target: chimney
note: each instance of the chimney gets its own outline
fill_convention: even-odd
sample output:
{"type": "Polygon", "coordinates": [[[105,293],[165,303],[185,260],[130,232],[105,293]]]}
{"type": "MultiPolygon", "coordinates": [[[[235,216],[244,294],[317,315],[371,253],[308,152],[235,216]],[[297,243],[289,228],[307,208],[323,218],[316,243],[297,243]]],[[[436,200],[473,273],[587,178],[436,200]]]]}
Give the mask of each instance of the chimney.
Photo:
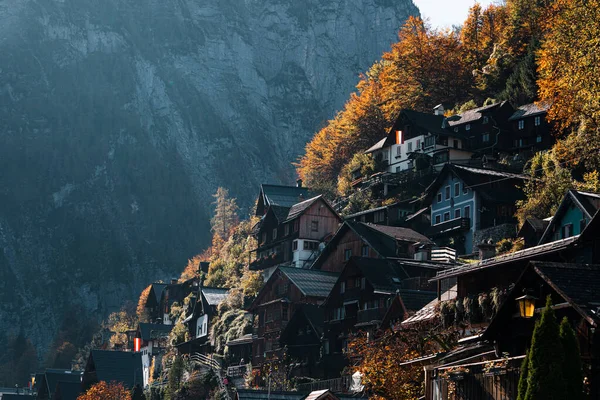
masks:
{"type": "Polygon", "coordinates": [[[440,104],[435,107],[434,106],[433,112],[434,110],[434,115],[439,115],[443,116],[445,111],[443,106],[444,105],[440,104]]]}
{"type": "Polygon", "coordinates": [[[299,179],[295,182],[297,183],[297,187],[300,188],[301,188],[303,183],[302,179],[299,179]]]}
{"type": "Polygon", "coordinates": [[[493,240],[492,239],[488,239],[477,246],[479,250],[479,260],[482,261],[491,258],[495,257],[496,253],[496,246],[493,240]]]}

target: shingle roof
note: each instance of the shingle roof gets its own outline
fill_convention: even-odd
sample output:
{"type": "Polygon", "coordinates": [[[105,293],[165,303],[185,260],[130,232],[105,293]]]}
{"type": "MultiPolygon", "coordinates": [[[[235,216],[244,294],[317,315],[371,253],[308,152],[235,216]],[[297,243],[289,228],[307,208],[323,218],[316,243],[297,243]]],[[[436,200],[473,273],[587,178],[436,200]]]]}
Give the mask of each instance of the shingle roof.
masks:
{"type": "Polygon", "coordinates": [[[455,126],[478,120],[484,115],[480,114],[485,111],[489,111],[502,105],[506,102],[502,102],[500,103],[496,103],[486,106],[476,108],[468,110],[460,114],[453,116],[456,118],[449,119],[446,120],[447,124],[452,127],[455,126]]]}
{"type": "Polygon", "coordinates": [[[365,225],[372,229],[387,235],[396,239],[397,240],[413,242],[417,243],[418,242],[425,244],[434,244],[431,240],[425,236],[413,230],[408,228],[398,227],[389,226],[366,223],[365,225]]]}
{"type": "Polygon", "coordinates": [[[204,287],[202,289],[202,293],[209,305],[217,306],[226,299],[229,293],[229,289],[224,288],[204,287]]]}
{"type": "Polygon", "coordinates": [[[304,201],[293,205],[289,210],[287,216],[286,221],[289,221],[298,217],[301,215],[317,201],[323,197],[320,195],[304,201]]]}
{"type": "Polygon", "coordinates": [[[292,283],[306,296],[323,297],[323,298],[327,297],[335,284],[339,276],[338,273],[290,267],[279,267],[278,269],[287,276],[292,283]]]}
{"type": "MultiPolygon", "coordinates": [[[[82,393],[82,386],[81,382],[59,382],[56,388],[55,393],[54,400],[77,400],[78,396],[82,393]]],[[[3,396],[2,400],[6,400],[3,396]]],[[[23,400],[22,398],[18,400],[23,400]]]]}
{"type": "Polygon", "coordinates": [[[165,288],[166,288],[167,284],[161,283],[153,283],[152,286],[152,292],[154,293],[155,297],[157,303],[160,303],[162,293],[165,288]]]}
{"type": "Polygon", "coordinates": [[[147,341],[161,337],[165,334],[170,333],[173,327],[172,325],[157,324],[147,323],[139,323],[139,329],[141,336],[142,340],[147,341]]]}
{"type": "Polygon", "coordinates": [[[447,135],[448,133],[443,130],[442,125],[445,118],[441,115],[437,115],[430,113],[425,113],[412,110],[403,110],[401,113],[403,114],[415,125],[422,128],[423,130],[433,134],[442,134],[447,135]]]}
{"type": "Polygon", "coordinates": [[[308,188],[304,187],[275,185],[267,184],[261,184],[261,190],[266,202],[267,207],[275,205],[286,207],[290,207],[302,200],[312,197],[308,188]]]}
{"type": "Polygon", "coordinates": [[[251,344],[253,340],[253,335],[251,334],[248,334],[244,335],[239,338],[231,340],[226,343],[226,346],[231,346],[242,345],[251,344]]]}
{"type": "MultiPolygon", "coordinates": [[[[437,317],[435,309],[439,301],[436,297],[420,309],[413,315],[405,320],[400,324],[404,325],[408,325],[414,323],[418,323],[431,320],[437,317]]],[[[457,286],[455,285],[447,291],[441,295],[441,301],[445,301],[455,299],[457,296],[457,286]]]]}
{"type": "Polygon", "coordinates": [[[273,212],[278,222],[281,223],[286,220],[288,214],[290,210],[290,207],[286,207],[277,205],[272,205],[270,208],[273,212]]]}
{"type": "Polygon", "coordinates": [[[538,218],[533,217],[529,217],[525,219],[527,223],[530,224],[535,231],[544,231],[548,224],[548,222],[538,218]]]}
{"type": "Polygon", "coordinates": [[[600,265],[578,264],[572,264],[549,262],[530,262],[537,274],[557,291],[566,300],[583,314],[591,323],[595,323],[597,319],[595,313],[600,303],[600,265]]]}
{"type": "Polygon", "coordinates": [[[143,384],[142,365],[141,353],[137,353],[120,351],[92,350],[90,356],[95,367],[96,375],[98,381],[102,381],[109,382],[113,381],[123,383],[125,387],[132,388],[137,384],[143,384]]]}
{"type": "Polygon", "coordinates": [[[531,103],[518,107],[516,111],[509,117],[509,121],[512,121],[536,115],[544,114],[548,111],[550,107],[550,103],[531,103]]]}
{"type": "Polygon", "coordinates": [[[319,338],[323,334],[325,310],[317,305],[311,304],[303,304],[300,309],[303,313],[313,329],[319,338]]]}
{"type": "Polygon", "coordinates": [[[433,300],[437,298],[437,292],[433,291],[414,290],[400,289],[399,292],[402,301],[407,311],[416,311],[421,309],[428,304],[433,300]]]}
{"type": "Polygon", "coordinates": [[[82,375],[82,371],[74,371],[62,369],[46,369],[45,373],[45,377],[47,386],[48,394],[53,395],[56,389],[56,385],[60,382],[81,382],[82,375]]]}
{"type": "Polygon", "coordinates": [[[600,194],[571,190],[570,192],[576,199],[581,205],[590,218],[593,217],[596,212],[599,208],[600,204],[600,194]]]}
{"type": "Polygon", "coordinates": [[[591,220],[597,211],[600,205],[600,195],[593,193],[583,192],[572,190],[568,190],[560,204],[555,214],[550,222],[547,226],[540,240],[540,244],[548,242],[551,235],[553,226],[561,220],[558,217],[564,214],[568,208],[568,204],[572,203],[579,207],[584,214],[591,220]]]}

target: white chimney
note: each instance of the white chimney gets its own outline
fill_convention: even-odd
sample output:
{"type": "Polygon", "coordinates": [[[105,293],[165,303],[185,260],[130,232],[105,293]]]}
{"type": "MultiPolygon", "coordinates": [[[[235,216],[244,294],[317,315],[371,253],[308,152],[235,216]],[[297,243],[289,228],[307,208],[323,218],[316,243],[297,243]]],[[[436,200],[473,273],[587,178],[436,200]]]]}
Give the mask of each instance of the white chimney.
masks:
{"type": "Polygon", "coordinates": [[[434,110],[434,115],[439,115],[443,116],[445,111],[443,106],[444,105],[440,104],[435,107],[434,106],[433,112],[434,110]]]}

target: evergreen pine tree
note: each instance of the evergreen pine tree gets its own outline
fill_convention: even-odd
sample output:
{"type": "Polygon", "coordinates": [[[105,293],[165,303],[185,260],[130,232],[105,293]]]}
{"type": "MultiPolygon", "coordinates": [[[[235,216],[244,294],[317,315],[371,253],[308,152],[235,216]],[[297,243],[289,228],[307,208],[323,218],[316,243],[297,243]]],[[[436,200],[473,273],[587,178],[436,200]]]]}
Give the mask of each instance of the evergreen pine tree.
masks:
{"type": "Polygon", "coordinates": [[[215,204],[215,212],[213,217],[211,220],[211,229],[216,235],[220,236],[223,240],[227,240],[231,230],[238,222],[238,207],[234,198],[230,198],[228,190],[219,186],[217,191],[213,196],[215,199],[214,206],[215,204]]]}
{"type": "Polygon", "coordinates": [[[578,400],[582,399],[583,387],[583,373],[578,341],[575,333],[566,317],[564,317],[560,325],[560,336],[565,356],[565,360],[563,364],[563,374],[567,391],[570,400],[578,400]]]}
{"type": "Polygon", "coordinates": [[[567,396],[565,381],[563,377],[563,365],[565,359],[561,341],[559,325],[551,306],[552,305],[550,296],[548,296],[545,309],[543,311],[540,319],[536,324],[533,334],[531,347],[529,353],[528,378],[526,395],[524,400],[564,400],[567,396]]]}
{"type": "Polygon", "coordinates": [[[512,74],[508,77],[504,91],[500,94],[500,98],[504,100],[508,100],[514,107],[533,102],[536,98],[538,89],[537,82],[537,77],[535,57],[535,53],[539,47],[539,42],[533,42],[528,46],[528,50],[524,57],[517,63],[512,74]]]}
{"type": "Polygon", "coordinates": [[[519,381],[518,386],[518,395],[517,400],[525,400],[527,389],[528,370],[529,360],[529,355],[527,352],[525,356],[521,365],[519,381]]]}
{"type": "Polygon", "coordinates": [[[183,374],[184,365],[181,356],[176,356],[169,370],[168,377],[168,383],[166,395],[165,397],[168,399],[173,399],[178,389],[179,391],[181,381],[183,374]]]}

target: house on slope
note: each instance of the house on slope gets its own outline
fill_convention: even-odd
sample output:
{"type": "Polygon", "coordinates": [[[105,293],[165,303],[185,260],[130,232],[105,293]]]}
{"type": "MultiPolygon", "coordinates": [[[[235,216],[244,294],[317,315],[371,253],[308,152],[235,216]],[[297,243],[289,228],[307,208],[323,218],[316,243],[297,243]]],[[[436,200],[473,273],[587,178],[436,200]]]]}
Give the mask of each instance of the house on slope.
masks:
{"type": "Polygon", "coordinates": [[[569,190],[565,195],[555,214],[550,221],[540,239],[539,244],[548,243],[560,239],[564,239],[581,234],[600,207],[600,194],[569,190]]]}
{"type": "Polygon", "coordinates": [[[84,390],[88,389],[95,384],[101,381],[122,383],[125,388],[132,389],[137,385],[143,386],[144,382],[143,375],[142,355],[138,352],[112,351],[103,350],[91,350],[90,354],[87,361],[82,380],[84,390]]]}
{"type": "Polygon", "coordinates": [[[252,362],[253,368],[259,368],[267,360],[281,355],[280,336],[296,309],[304,304],[320,304],[329,294],[338,277],[337,273],[290,267],[278,267],[266,283],[248,309],[255,317],[255,329],[256,335],[253,339],[253,349],[252,362]]]}
{"type": "Polygon", "coordinates": [[[170,325],[147,323],[139,323],[135,334],[133,351],[141,353],[141,360],[143,368],[143,386],[146,386],[150,381],[150,369],[153,358],[162,355],[166,349],[167,345],[168,337],[174,325],[170,325]]]}
{"type": "Polygon", "coordinates": [[[529,177],[525,175],[515,174],[496,170],[446,164],[436,179],[425,191],[424,204],[431,206],[431,228],[425,233],[440,246],[452,247],[460,254],[470,254],[476,251],[476,245],[491,238],[495,241],[509,237],[514,237],[516,233],[515,202],[525,198],[520,187],[529,177]]]}
{"type": "Polygon", "coordinates": [[[36,375],[35,383],[35,387],[37,390],[37,398],[41,400],[54,400],[54,396],[56,392],[57,386],[60,382],[73,383],[81,385],[83,375],[82,371],[77,371],[62,369],[47,368],[43,373],[36,375]]]}
{"type": "Polygon", "coordinates": [[[524,247],[528,248],[529,247],[536,246],[539,242],[550,222],[551,218],[545,219],[541,219],[533,217],[528,217],[524,222],[519,229],[517,233],[517,238],[521,238],[523,241],[524,247]]]}
{"type": "MultiPolygon", "coordinates": [[[[60,381],[56,386],[55,392],[52,400],[76,400],[82,393],[82,382],[70,382],[60,381]]],[[[7,400],[4,395],[1,399],[7,400]]],[[[26,400],[24,399],[16,399],[19,400],[26,400]]]]}
{"type": "Polygon", "coordinates": [[[255,258],[249,265],[249,269],[261,271],[266,282],[277,266],[289,266],[299,268],[307,268],[319,252],[320,245],[332,234],[337,230],[341,219],[328,202],[321,196],[317,196],[295,204],[288,208],[277,205],[270,206],[255,233],[258,243],[258,247],[254,252],[255,258]]]}
{"type": "Polygon", "coordinates": [[[160,309],[160,303],[163,292],[167,285],[168,284],[162,283],[153,283],[145,303],[144,307],[151,321],[155,321],[163,316],[160,309]]]}
{"type": "Polygon", "coordinates": [[[180,283],[175,280],[172,280],[171,284],[166,285],[162,291],[160,303],[161,315],[161,322],[166,325],[171,325],[176,322],[171,320],[170,315],[171,309],[174,303],[176,303],[180,306],[182,306],[185,298],[189,296],[192,293],[197,291],[199,286],[200,278],[193,278],[180,283]]]}
{"type": "MultiPolygon", "coordinates": [[[[324,312],[323,356],[322,365],[325,374],[324,379],[337,377],[346,365],[345,355],[349,335],[361,331],[374,332],[380,328],[393,303],[397,299],[403,310],[394,310],[395,317],[400,318],[418,310],[438,296],[434,285],[427,284],[424,288],[414,289],[413,274],[401,261],[359,257],[352,257],[345,266],[329,295],[322,305],[324,312]]],[[[425,278],[432,277],[440,268],[432,268],[428,266],[413,266],[413,269],[421,269],[416,276],[425,278]]]]}
{"type": "Polygon", "coordinates": [[[310,268],[319,270],[340,272],[344,268],[344,264],[353,256],[380,258],[400,258],[424,260],[428,260],[433,242],[423,235],[410,229],[401,227],[393,227],[359,222],[345,221],[315,261],[310,268]]]}
{"type": "Polygon", "coordinates": [[[552,126],[547,120],[547,113],[550,107],[550,103],[533,103],[521,106],[517,108],[508,120],[510,124],[512,133],[512,145],[511,152],[516,153],[521,153],[526,152],[532,155],[536,152],[548,149],[555,143],[555,139],[551,132],[552,126]]]}
{"type": "Polygon", "coordinates": [[[292,207],[293,205],[313,197],[316,195],[308,188],[302,186],[302,180],[298,180],[296,186],[290,186],[267,184],[260,184],[260,192],[257,201],[257,206],[254,214],[259,217],[263,217],[271,206],[278,206],[288,208],[292,207]]]}

